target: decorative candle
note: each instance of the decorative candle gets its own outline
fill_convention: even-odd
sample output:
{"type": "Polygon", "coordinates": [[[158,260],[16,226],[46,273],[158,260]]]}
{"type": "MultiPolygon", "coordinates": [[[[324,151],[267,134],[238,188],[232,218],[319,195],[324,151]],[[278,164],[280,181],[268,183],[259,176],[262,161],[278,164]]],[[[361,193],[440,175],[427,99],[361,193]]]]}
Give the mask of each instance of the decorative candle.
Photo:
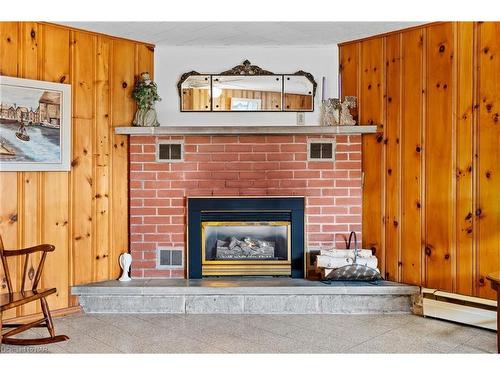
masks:
{"type": "Polygon", "coordinates": [[[338,91],[337,95],[340,100],[342,97],[342,80],[340,76],[338,78],[338,91]]]}
{"type": "Polygon", "coordinates": [[[324,75],[322,78],[322,99],[323,101],[326,100],[327,96],[326,91],[327,86],[326,88],[326,84],[327,85],[326,81],[326,77],[324,75]]]}

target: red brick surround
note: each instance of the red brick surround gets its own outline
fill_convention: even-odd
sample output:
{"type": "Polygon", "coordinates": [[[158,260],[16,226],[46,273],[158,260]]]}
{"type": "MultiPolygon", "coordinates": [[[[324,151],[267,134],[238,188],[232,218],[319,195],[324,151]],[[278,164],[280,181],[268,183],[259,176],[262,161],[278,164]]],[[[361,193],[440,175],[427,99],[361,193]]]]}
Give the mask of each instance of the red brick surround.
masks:
{"type": "Polygon", "coordinates": [[[131,251],[133,258],[132,277],[185,277],[185,272],[181,270],[156,270],[156,250],[159,246],[185,248],[186,224],[186,196],[306,196],[306,249],[331,248],[336,241],[343,244],[345,234],[352,230],[361,231],[361,135],[346,135],[336,136],[336,162],[307,161],[307,136],[290,135],[276,136],[257,135],[247,136],[130,136],[130,217],[131,251]],[[164,163],[156,162],[156,138],[163,140],[173,139],[184,141],[184,162],[164,163]]]}

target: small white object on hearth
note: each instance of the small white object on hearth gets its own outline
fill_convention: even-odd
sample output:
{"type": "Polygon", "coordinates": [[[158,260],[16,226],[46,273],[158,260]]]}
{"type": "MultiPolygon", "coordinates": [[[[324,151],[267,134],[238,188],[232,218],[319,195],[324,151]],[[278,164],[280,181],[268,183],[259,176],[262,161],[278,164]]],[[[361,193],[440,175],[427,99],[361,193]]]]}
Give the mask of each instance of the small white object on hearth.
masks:
{"type": "Polygon", "coordinates": [[[122,253],[119,258],[119,263],[122,270],[123,271],[121,276],[118,281],[130,281],[131,279],[129,276],[129,272],[132,260],[132,258],[131,254],[127,253],[122,253]]]}

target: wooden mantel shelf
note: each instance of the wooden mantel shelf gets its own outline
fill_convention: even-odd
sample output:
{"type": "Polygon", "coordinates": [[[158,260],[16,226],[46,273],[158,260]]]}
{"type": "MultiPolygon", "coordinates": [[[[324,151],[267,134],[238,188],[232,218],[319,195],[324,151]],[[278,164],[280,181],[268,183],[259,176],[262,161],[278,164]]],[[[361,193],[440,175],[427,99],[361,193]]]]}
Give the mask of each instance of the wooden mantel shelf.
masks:
{"type": "Polygon", "coordinates": [[[148,127],[115,127],[115,134],[142,135],[232,135],[255,134],[270,135],[281,134],[299,134],[322,135],[349,134],[362,134],[375,133],[377,129],[377,125],[360,125],[352,126],[343,125],[339,126],[170,126],[148,127]]]}

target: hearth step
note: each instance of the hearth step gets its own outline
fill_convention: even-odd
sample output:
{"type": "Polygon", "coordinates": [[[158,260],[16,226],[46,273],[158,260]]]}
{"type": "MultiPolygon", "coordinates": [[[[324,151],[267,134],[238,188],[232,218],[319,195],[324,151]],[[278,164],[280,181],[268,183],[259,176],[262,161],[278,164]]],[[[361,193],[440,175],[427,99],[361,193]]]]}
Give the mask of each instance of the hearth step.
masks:
{"type": "Polygon", "coordinates": [[[337,282],[327,285],[318,281],[284,278],[248,277],[244,278],[212,278],[197,280],[171,279],[167,280],[149,279],[138,279],[127,282],[109,281],[72,287],[72,294],[78,296],[81,305],[86,313],[156,313],[181,314],[357,314],[411,313],[413,299],[421,292],[418,287],[384,281],[377,285],[360,282],[337,282]]]}

